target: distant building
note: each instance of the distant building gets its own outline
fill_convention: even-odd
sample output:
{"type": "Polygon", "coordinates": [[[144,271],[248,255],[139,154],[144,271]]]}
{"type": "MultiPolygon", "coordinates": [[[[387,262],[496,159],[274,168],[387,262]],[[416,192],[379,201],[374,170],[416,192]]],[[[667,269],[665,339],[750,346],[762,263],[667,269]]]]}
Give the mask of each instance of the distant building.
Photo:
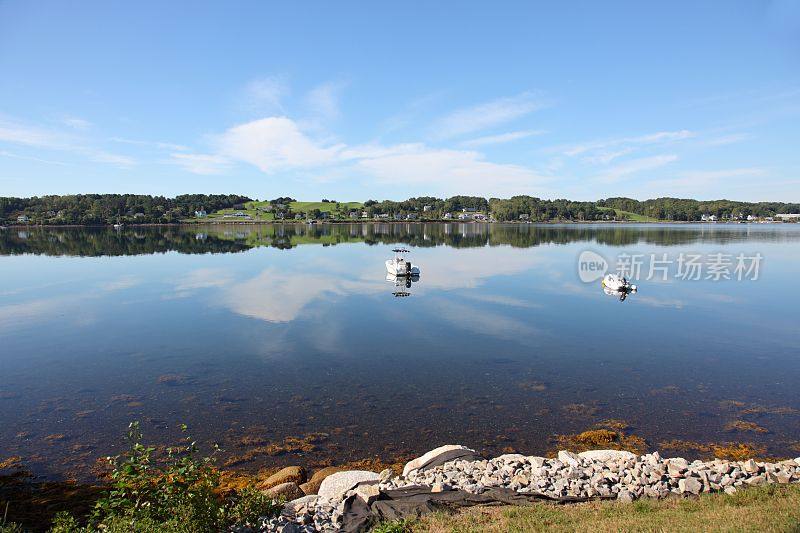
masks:
{"type": "Polygon", "coordinates": [[[17,222],[22,223],[28,223],[30,219],[29,218],[27,215],[19,215],[17,218],[17,222]]]}
{"type": "Polygon", "coordinates": [[[362,211],[361,216],[362,219],[366,219],[369,218],[369,213],[366,211],[362,211]]]}
{"type": "Polygon", "coordinates": [[[478,213],[473,216],[474,221],[475,220],[480,221],[486,221],[487,219],[486,215],[485,215],[481,213],[478,213]]]}
{"type": "Polygon", "coordinates": [[[430,205],[424,205],[423,208],[423,212],[427,212],[432,210],[432,206],[430,205]]]}
{"type": "Polygon", "coordinates": [[[452,213],[448,212],[443,214],[443,219],[449,220],[453,218],[453,217],[452,213]]]}
{"type": "Polygon", "coordinates": [[[144,218],[145,216],[145,214],[141,212],[138,212],[133,215],[134,220],[135,219],[144,218]]]}
{"type": "Polygon", "coordinates": [[[800,214],[776,214],[775,217],[782,220],[787,221],[800,221],[800,214]]]}
{"type": "Polygon", "coordinates": [[[207,212],[203,209],[200,209],[195,211],[195,217],[198,218],[202,218],[207,216],[207,212]]]}
{"type": "Polygon", "coordinates": [[[461,220],[468,220],[472,218],[472,217],[470,214],[466,213],[462,213],[458,215],[458,219],[461,220]]]}
{"type": "Polygon", "coordinates": [[[530,219],[530,215],[526,213],[524,213],[519,215],[519,220],[526,221],[530,219]]]}
{"type": "Polygon", "coordinates": [[[746,220],[749,221],[754,221],[758,218],[752,215],[747,215],[746,220]]]}
{"type": "Polygon", "coordinates": [[[417,215],[413,213],[410,213],[406,215],[406,220],[415,220],[417,217],[417,215]]]}
{"type": "Polygon", "coordinates": [[[376,218],[383,219],[387,219],[389,218],[389,214],[387,213],[377,214],[376,218]]]}
{"type": "Polygon", "coordinates": [[[471,207],[466,207],[462,209],[462,212],[467,213],[473,213],[477,211],[477,208],[471,207]]]}
{"type": "Polygon", "coordinates": [[[359,217],[359,213],[356,211],[351,211],[349,214],[349,218],[354,219],[359,217]]]}

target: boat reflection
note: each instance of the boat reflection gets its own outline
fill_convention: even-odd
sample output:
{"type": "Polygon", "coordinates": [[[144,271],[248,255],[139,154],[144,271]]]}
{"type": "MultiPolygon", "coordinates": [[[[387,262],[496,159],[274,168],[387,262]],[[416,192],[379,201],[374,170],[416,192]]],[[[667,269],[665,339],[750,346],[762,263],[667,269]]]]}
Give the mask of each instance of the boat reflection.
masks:
{"type": "Polygon", "coordinates": [[[629,294],[634,294],[638,291],[635,287],[627,287],[616,289],[605,286],[603,286],[603,291],[606,295],[610,296],[614,296],[618,297],[620,302],[622,302],[626,300],[629,294]]]}
{"type": "Polygon", "coordinates": [[[411,290],[412,284],[418,282],[421,276],[417,275],[405,276],[397,276],[388,272],[386,276],[386,281],[393,284],[395,289],[392,293],[393,297],[400,298],[411,296],[411,290]]]}

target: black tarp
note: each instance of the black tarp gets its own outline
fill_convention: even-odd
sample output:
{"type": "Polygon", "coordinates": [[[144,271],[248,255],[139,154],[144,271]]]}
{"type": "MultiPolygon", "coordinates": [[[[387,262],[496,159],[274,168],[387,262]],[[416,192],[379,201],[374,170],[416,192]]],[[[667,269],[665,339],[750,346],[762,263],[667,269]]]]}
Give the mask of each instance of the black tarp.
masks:
{"type": "Polygon", "coordinates": [[[348,533],[362,532],[381,522],[417,518],[435,511],[453,511],[459,508],[477,505],[529,505],[537,501],[548,501],[558,503],[571,503],[588,501],[595,498],[580,498],[572,497],[556,498],[540,493],[519,493],[513,490],[504,488],[491,488],[480,494],[475,494],[460,490],[450,490],[439,492],[431,492],[431,488],[426,486],[417,486],[380,492],[376,498],[368,503],[356,495],[352,495],[345,500],[341,531],[348,533]]]}

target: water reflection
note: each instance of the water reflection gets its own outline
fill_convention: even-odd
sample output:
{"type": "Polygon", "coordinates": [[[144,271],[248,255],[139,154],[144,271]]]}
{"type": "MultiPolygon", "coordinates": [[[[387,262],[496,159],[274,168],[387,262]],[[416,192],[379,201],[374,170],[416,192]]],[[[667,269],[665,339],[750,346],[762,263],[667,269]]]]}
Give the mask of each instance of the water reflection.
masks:
{"type": "Polygon", "coordinates": [[[209,226],[107,229],[30,228],[22,239],[16,231],[0,232],[0,425],[0,447],[7,455],[38,456],[43,469],[64,470],[57,458],[77,462],[73,446],[95,446],[87,461],[109,454],[129,420],[141,419],[150,436],[161,443],[175,442],[174,423],[187,422],[200,442],[220,441],[235,463],[254,470],[267,463],[339,462],[351,458],[413,454],[445,443],[462,442],[495,454],[506,448],[537,455],[551,450],[559,435],[573,435],[607,419],[625,420],[651,446],[678,439],[702,442],[753,441],[775,455],[785,455],[800,438],[800,400],[795,389],[800,376],[794,303],[800,295],[795,282],[800,226],[707,228],[702,226],[576,225],[373,224],[275,226],[209,226]],[[757,282],[645,281],[643,291],[620,304],[577,275],[578,256],[589,247],[604,255],[654,253],[682,243],[704,253],[764,252],[765,270],[757,282]],[[425,279],[387,279],[383,263],[393,247],[413,245],[425,279]],[[323,433],[328,436],[310,451],[261,458],[249,452],[253,437],[271,443],[323,433]],[[738,435],[725,428],[740,417],[769,429],[769,434],[738,435]],[[608,336],[625,324],[623,344],[608,336]]]}
{"type": "Polygon", "coordinates": [[[402,298],[410,296],[412,294],[410,290],[413,284],[419,281],[420,277],[418,274],[409,276],[397,276],[387,272],[385,280],[394,286],[394,290],[391,294],[397,298],[402,298]]]}
{"type": "Polygon", "coordinates": [[[174,251],[186,254],[219,253],[236,253],[260,247],[288,249],[307,244],[330,246],[344,243],[361,242],[371,245],[400,243],[421,248],[445,245],[457,248],[493,246],[532,247],[551,244],[565,244],[579,242],[595,242],[602,245],[627,246],[639,244],[670,246],[704,243],[724,244],[734,242],[800,242],[800,232],[791,230],[793,225],[700,225],[678,224],[639,225],[629,224],[545,225],[430,223],[401,224],[363,223],[351,224],[298,225],[292,224],[179,226],[159,227],[127,227],[121,230],[109,228],[34,228],[24,231],[0,230],[0,255],[26,254],[92,256],[153,254],[174,251]]]}

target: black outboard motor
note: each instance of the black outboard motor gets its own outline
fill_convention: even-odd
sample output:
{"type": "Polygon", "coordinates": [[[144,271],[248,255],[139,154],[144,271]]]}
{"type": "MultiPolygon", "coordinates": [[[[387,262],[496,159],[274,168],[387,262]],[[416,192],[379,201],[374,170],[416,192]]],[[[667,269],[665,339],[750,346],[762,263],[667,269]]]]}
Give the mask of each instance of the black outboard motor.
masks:
{"type": "Polygon", "coordinates": [[[405,265],[406,269],[406,273],[410,273],[411,271],[411,263],[410,261],[406,261],[405,265]]]}

